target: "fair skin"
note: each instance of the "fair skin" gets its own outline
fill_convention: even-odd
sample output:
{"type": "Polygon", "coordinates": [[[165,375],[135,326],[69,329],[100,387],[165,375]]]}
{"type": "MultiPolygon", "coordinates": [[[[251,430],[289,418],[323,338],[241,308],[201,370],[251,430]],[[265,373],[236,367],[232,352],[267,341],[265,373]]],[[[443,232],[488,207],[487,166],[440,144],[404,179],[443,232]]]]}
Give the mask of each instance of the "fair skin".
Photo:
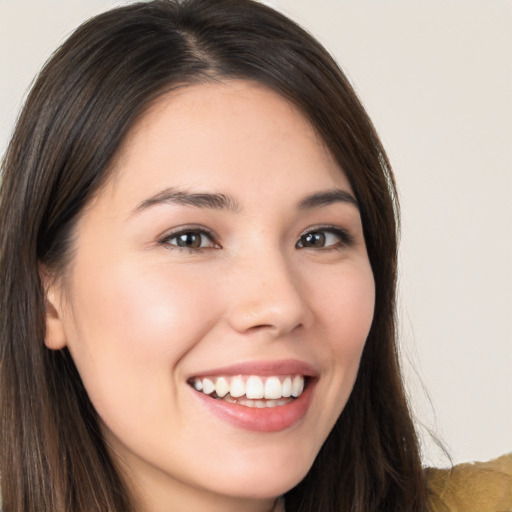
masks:
{"type": "Polygon", "coordinates": [[[345,405],[354,383],[361,355],[373,316],[374,282],[366,250],[359,211],[348,181],[305,118],[285,100],[262,86],[240,80],[227,83],[189,86],[163,96],[137,123],[119,153],[110,179],[81,215],[76,228],[72,260],[64,276],[49,287],[46,346],[54,350],[68,346],[92,402],[101,418],[103,434],[140,507],[144,512],[191,512],[270,511],[277,497],[302,480],[345,405]],[[220,396],[235,376],[244,385],[268,385],[279,398],[240,397],[228,400],[234,388],[223,398],[208,391],[209,381],[218,384],[220,396]],[[285,388],[287,379],[296,385],[294,398],[285,388]]]}

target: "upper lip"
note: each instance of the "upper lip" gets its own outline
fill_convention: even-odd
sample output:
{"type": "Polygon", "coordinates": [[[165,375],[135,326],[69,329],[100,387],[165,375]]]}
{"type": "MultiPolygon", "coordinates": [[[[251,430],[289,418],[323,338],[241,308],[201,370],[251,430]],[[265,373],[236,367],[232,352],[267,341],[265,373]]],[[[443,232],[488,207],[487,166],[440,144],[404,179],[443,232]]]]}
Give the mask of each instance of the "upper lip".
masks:
{"type": "Polygon", "coordinates": [[[193,374],[190,378],[205,376],[224,376],[247,375],[268,376],[291,375],[301,375],[311,377],[316,377],[319,373],[317,369],[309,363],[303,361],[292,359],[285,359],[283,360],[270,360],[248,361],[236,363],[231,365],[204,370],[193,374]]]}

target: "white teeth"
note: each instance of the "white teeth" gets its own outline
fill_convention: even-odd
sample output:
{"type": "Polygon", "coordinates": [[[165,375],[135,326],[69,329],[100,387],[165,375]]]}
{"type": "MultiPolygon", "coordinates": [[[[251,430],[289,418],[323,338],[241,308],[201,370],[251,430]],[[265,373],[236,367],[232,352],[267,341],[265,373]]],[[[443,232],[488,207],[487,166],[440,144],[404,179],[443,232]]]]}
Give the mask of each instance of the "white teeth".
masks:
{"type": "Polygon", "coordinates": [[[219,377],[216,381],[215,385],[215,389],[216,393],[219,397],[224,397],[230,390],[230,386],[227,380],[223,377],[219,377]]]}
{"type": "Polygon", "coordinates": [[[294,377],[292,385],[292,396],[297,397],[301,395],[304,388],[304,379],[302,376],[298,375],[294,377]]]}
{"type": "Polygon", "coordinates": [[[266,380],[264,388],[264,397],[267,399],[277,399],[282,397],[282,388],[281,383],[278,377],[271,377],[266,380]]]}
{"type": "Polygon", "coordinates": [[[215,387],[214,382],[207,378],[203,378],[202,381],[203,393],[207,394],[211,394],[215,389],[215,387]]]}
{"type": "Polygon", "coordinates": [[[241,377],[233,377],[231,380],[230,390],[229,392],[232,397],[240,397],[244,395],[245,395],[245,384],[241,377]]]}
{"type": "Polygon", "coordinates": [[[285,397],[290,397],[292,394],[292,381],[290,377],[286,377],[283,382],[282,387],[282,396],[285,397]]]}
{"type": "Polygon", "coordinates": [[[300,375],[281,377],[276,376],[262,377],[252,375],[247,377],[241,376],[236,376],[230,377],[220,376],[216,378],[195,378],[190,382],[193,388],[200,392],[209,395],[215,393],[217,398],[234,403],[242,403],[249,407],[273,407],[289,403],[291,397],[297,398],[301,395],[304,389],[304,376],[300,375]]]}
{"type": "Polygon", "coordinates": [[[246,386],[246,397],[252,399],[262,399],[264,396],[264,385],[262,381],[259,377],[255,376],[250,376],[247,381],[246,386]]]}

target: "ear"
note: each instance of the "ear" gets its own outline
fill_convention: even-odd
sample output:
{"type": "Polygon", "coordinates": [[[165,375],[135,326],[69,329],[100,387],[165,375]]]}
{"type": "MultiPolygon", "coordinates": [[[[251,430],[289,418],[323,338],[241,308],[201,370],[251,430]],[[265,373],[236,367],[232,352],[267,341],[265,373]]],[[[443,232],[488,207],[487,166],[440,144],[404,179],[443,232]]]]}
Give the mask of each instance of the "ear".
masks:
{"type": "Polygon", "coordinates": [[[59,350],[63,348],[67,345],[67,340],[65,332],[62,314],[61,292],[54,279],[49,276],[45,269],[40,269],[40,273],[45,293],[45,318],[46,324],[45,345],[48,349],[55,350],[59,350]]]}

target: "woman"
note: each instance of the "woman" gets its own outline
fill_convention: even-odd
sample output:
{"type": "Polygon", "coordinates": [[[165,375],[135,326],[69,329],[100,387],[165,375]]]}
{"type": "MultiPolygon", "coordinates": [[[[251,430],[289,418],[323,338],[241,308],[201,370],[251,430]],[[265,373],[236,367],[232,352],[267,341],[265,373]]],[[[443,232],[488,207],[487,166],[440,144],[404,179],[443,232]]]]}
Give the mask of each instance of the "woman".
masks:
{"type": "Polygon", "coordinates": [[[278,510],[307,511],[425,510],[427,492],[415,434],[402,387],[395,347],[394,318],[397,206],[393,179],[387,158],[368,117],[341,71],[318,43],[288,19],[252,1],[191,0],[180,3],[158,0],[119,8],[94,18],[76,31],[46,65],[30,93],[4,161],[0,208],[3,235],[0,257],[3,286],[1,292],[1,482],[4,511],[278,510]]]}

